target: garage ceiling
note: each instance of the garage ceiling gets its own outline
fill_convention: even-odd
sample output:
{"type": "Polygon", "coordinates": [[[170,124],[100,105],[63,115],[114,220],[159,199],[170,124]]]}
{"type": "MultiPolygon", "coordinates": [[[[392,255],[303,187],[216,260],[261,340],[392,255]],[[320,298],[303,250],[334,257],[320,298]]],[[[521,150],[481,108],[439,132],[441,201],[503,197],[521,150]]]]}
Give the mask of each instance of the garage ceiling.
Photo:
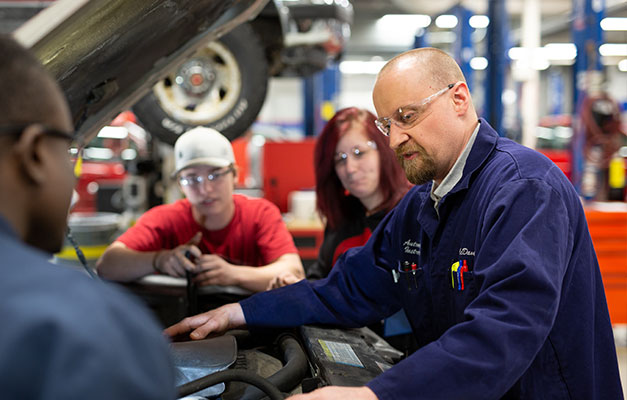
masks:
{"type": "MultiPolygon", "coordinates": [[[[347,47],[347,58],[357,59],[377,56],[386,59],[413,46],[413,34],[417,29],[410,27],[397,27],[398,29],[405,28],[394,35],[395,39],[383,38],[381,32],[376,30],[377,21],[385,14],[427,14],[433,19],[456,5],[461,5],[469,9],[476,14],[487,14],[488,6],[488,0],[446,0],[432,1],[410,0],[351,0],[355,11],[355,21],[351,38],[347,47]]],[[[542,44],[549,42],[571,42],[570,22],[573,0],[542,0],[539,2],[542,18],[542,44]]],[[[510,18],[508,22],[511,33],[510,41],[516,45],[519,41],[522,10],[525,0],[505,0],[505,7],[510,18]]],[[[627,0],[605,0],[606,16],[619,17],[627,17],[627,0]]],[[[604,40],[608,43],[627,43],[627,31],[620,32],[604,32],[604,40]]],[[[434,37],[430,44],[437,47],[446,47],[446,43],[438,43],[438,38],[434,37]]],[[[427,30],[435,31],[433,22],[427,30]]]]}
{"type": "MultiPolygon", "coordinates": [[[[407,0],[390,0],[389,2],[377,0],[351,0],[355,7],[373,12],[387,12],[393,10],[400,13],[419,13],[434,16],[456,5],[461,5],[473,11],[478,14],[483,14],[487,13],[488,5],[488,0],[467,0],[463,1],[451,0],[429,1],[407,0]]],[[[562,13],[569,12],[572,2],[571,0],[544,0],[540,2],[543,15],[555,15],[562,13]]],[[[506,6],[509,12],[514,15],[521,15],[524,0],[506,0],[506,6]]]]}

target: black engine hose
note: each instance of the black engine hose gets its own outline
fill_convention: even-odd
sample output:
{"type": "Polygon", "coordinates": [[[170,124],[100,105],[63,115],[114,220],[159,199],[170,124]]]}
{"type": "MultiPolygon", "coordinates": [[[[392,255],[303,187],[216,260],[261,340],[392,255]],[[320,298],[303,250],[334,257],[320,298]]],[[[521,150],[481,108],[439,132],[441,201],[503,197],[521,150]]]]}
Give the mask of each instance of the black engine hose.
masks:
{"type": "MultiPolygon", "coordinates": [[[[306,356],[298,341],[290,335],[285,334],[278,339],[279,347],[283,355],[284,365],[281,369],[266,379],[283,392],[289,392],[300,383],[305,376],[308,369],[308,361],[306,356]]],[[[256,400],[263,398],[263,393],[255,387],[248,387],[241,398],[241,400],[256,400]]]]}
{"type": "Polygon", "coordinates": [[[276,387],[265,379],[250,371],[242,370],[225,370],[208,375],[182,385],[178,387],[179,397],[184,397],[197,392],[201,390],[223,382],[238,381],[249,383],[259,388],[268,396],[270,400],[283,400],[284,396],[276,387]]]}

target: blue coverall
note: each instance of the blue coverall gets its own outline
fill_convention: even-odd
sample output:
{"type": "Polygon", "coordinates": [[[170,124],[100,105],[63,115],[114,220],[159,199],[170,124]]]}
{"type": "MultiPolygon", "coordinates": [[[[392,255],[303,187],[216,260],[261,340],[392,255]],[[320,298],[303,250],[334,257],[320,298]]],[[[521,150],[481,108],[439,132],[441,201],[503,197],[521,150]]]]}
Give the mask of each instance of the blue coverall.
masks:
{"type": "Polygon", "coordinates": [[[566,399],[599,400],[622,399],[615,344],[599,268],[580,199],[571,184],[555,164],[541,154],[500,136],[482,119],[480,127],[458,183],[442,199],[437,213],[430,195],[431,183],[413,188],[379,226],[365,246],[348,251],[338,262],[327,279],[312,283],[304,281],[271,292],[261,293],[241,302],[248,326],[296,326],[310,323],[361,326],[390,315],[401,308],[405,310],[420,347],[416,352],[367,384],[380,399],[566,399]]]}
{"type": "Polygon", "coordinates": [[[0,399],[26,399],[83,400],[142,399],[149,400],[176,398],[174,371],[167,344],[156,321],[140,303],[109,284],[91,279],[87,275],[69,267],[51,264],[47,259],[51,256],[21,242],[13,229],[4,218],[0,216],[0,321],[0,399]]]}

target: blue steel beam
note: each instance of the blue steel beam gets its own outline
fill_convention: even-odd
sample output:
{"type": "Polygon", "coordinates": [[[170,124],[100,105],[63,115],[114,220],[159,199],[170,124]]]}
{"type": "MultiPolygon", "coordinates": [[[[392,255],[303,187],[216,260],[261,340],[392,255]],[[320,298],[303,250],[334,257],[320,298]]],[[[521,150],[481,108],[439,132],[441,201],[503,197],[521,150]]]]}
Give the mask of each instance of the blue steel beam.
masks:
{"type": "Polygon", "coordinates": [[[508,45],[508,17],[505,6],[505,0],[489,0],[488,16],[490,21],[487,30],[488,42],[486,56],[488,63],[485,78],[485,98],[483,111],[483,115],[498,133],[503,136],[503,112],[502,95],[504,88],[504,83],[508,61],[507,57],[508,45]]]}
{"type": "Polygon", "coordinates": [[[573,74],[573,108],[574,112],[572,118],[573,138],[571,144],[571,180],[576,189],[581,193],[581,182],[585,163],[584,156],[585,132],[579,117],[586,92],[585,82],[589,71],[598,71],[602,70],[601,58],[599,52],[599,47],[603,42],[603,32],[600,26],[600,21],[605,17],[605,0],[573,0],[572,36],[577,50],[573,74]]]}
{"type": "Polygon", "coordinates": [[[473,15],[472,11],[461,6],[454,6],[449,12],[457,17],[458,23],[454,31],[456,35],[456,39],[453,45],[453,54],[455,59],[458,63],[463,73],[466,78],[469,89],[472,90],[473,80],[473,70],[469,64],[475,53],[472,41],[472,34],[474,30],[470,25],[470,19],[473,15]]]}
{"type": "Polygon", "coordinates": [[[340,86],[340,73],[338,63],[334,62],[328,65],[326,69],[311,76],[303,78],[304,113],[303,124],[303,128],[305,136],[315,136],[321,131],[324,125],[334,114],[337,102],[337,96],[340,86]]]}

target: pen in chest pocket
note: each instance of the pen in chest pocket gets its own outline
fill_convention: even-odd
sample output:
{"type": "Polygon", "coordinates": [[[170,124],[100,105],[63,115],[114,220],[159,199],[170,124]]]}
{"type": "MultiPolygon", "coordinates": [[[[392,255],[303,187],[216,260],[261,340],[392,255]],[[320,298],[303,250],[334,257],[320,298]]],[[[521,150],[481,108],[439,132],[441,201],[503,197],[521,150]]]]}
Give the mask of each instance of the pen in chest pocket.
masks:
{"type": "Polygon", "coordinates": [[[454,261],[450,268],[452,289],[459,291],[463,291],[465,288],[464,277],[464,273],[468,273],[469,271],[466,258],[462,260],[454,261]]]}

